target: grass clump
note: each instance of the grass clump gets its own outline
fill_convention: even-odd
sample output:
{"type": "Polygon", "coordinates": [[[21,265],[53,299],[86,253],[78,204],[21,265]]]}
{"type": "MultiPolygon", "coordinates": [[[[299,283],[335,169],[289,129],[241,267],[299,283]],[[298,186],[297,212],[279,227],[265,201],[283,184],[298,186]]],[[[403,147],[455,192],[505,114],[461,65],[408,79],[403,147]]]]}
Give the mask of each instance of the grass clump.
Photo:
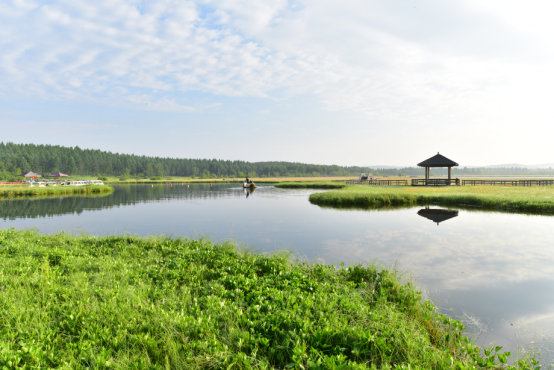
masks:
{"type": "Polygon", "coordinates": [[[509,354],[499,354],[495,348],[485,358],[462,333],[464,326],[459,322],[438,314],[430,302],[422,302],[419,291],[410,283],[402,284],[396,271],[370,265],[336,269],[332,266],[302,263],[294,265],[287,254],[264,255],[240,251],[231,243],[215,244],[202,240],[117,236],[103,237],[58,235],[42,235],[33,231],[12,230],[0,230],[0,368],[129,369],[282,369],[286,368],[307,369],[460,369],[491,368],[485,361],[500,366],[509,354]]]}
{"type": "Polygon", "coordinates": [[[330,181],[304,181],[302,182],[281,182],[274,185],[276,188],[299,189],[341,189],[347,186],[344,182],[330,181]]]}
{"type": "Polygon", "coordinates": [[[314,194],[310,195],[310,202],[317,204],[339,206],[399,205],[403,204],[434,203],[448,205],[476,206],[485,208],[507,210],[541,212],[554,212],[554,186],[538,187],[473,186],[425,187],[392,187],[370,186],[350,186],[340,190],[314,194]]]}
{"type": "Polygon", "coordinates": [[[59,186],[51,187],[53,186],[45,187],[21,187],[5,189],[0,189],[0,197],[23,196],[36,196],[53,195],[76,194],[95,193],[110,192],[114,190],[113,188],[107,185],[88,185],[84,186],[59,186]]]}

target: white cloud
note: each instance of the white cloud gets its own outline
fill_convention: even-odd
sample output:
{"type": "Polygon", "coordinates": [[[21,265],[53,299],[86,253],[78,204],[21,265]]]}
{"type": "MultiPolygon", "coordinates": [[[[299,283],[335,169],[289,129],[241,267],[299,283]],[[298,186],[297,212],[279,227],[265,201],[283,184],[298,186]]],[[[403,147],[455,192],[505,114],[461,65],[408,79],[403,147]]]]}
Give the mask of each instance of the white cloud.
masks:
{"type": "MultiPolygon", "coordinates": [[[[360,111],[368,117],[384,120],[408,120],[417,123],[440,119],[479,125],[493,117],[498,121],[502,115],[526,114],[515,104],[529,98],[529,90],[541,96],[554,78],[545,63],[533,61],[535,56],[549,54],[535,45],[549,27],[544,21],[540,27],[524,28],[533,21],[529,11],[520,19],[516,15],[521,7],[513,5],[500,9],[483,6],[478,2],[445,2],[436,0],[390,1],[351,0],[344,2],[313,0],[259,2],[251,0],[160,1],[141,3],[130,0],[95,1],[61,0],[48,4],[24,0],[2,0],[0,4],[0,77],[3,86],[0,91],[6,96],[37,96],[61,99],[82,99],[143,107],[146,102],[156,109],[194,111],[199,110],[183,97],[184,92],[197,91],[226,96],[275,97],[274,91],[285,91],[285,97],[301,94],[315,94],[326,109],[360,111]]],[[[534,2],[540,8],[546,3],[534,2]]]]}
{"type": "Polygon", "coordinates": [[[196,90],[225,95],[239,96],[244,95],[265,96],[272,77],[283,69],[278,57],[270,55],[268,50],[229,31],[210,28],[199,18],[197,6],[191,2],[155,2],[140,9],[131,2],[122,1],[96,2],[92,3],[78,0],[45,5],[28,2],[7,2],[0,7],[0,19],[4,25],[1,44],[0,73],[6,96],[15,94],[61,98],[97,99],[109,101],[114,98],[110,92],[119,88],[120,98],[142,104],[141,96],[154,100],[179,102],[178,92],[196,90]]]}

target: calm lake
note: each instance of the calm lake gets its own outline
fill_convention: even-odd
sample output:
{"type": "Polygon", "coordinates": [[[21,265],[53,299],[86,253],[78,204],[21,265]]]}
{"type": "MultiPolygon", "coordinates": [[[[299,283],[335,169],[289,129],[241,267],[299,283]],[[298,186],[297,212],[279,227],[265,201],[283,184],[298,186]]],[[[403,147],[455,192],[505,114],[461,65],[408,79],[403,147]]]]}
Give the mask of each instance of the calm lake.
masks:
{"type": "Polygon", "coordinates": [[[115,192],[105,196],[82,196],[57,198],[1,200],[0,207],[3,228],[37,228],[43,233],[65,232],[107,235],[128,233],[144,235],[195,236],[206,235],[217,241],[230,238],[261,251],[284,249],[296,251],[302,258],[337,265],[355,263],[376,259],[387,265],[397,262],[399,269],[410,271],[420,287],[449,315],[463,319],[480,344],[495,342],[508,348],[535,346],[539,348],[544,360],[552,359],[554,329],[554,216],[526,215],[463,209],[444,210],[437,206],[404,208],[344,209],[323,208],[309,203],[308,196],[315,190],[281,190],[269,185],[258,187],[252,194],[234,184],[199,184],[124,185],[115,186],[115,192]]]}

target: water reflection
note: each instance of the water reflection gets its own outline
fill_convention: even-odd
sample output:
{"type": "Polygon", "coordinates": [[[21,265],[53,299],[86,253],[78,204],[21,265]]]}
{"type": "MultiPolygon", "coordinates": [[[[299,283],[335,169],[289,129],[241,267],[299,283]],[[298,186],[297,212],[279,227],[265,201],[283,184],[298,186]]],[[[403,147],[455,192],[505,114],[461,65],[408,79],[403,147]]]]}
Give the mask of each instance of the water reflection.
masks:
{"type": "Polygon", "coordinates": [[[244,193],[247,199],[251,194],[253,194],[255,192],[256,188],[242,188],[244,189],[244,193]]]}
{"type": "Polygon", "coordinates": [[[417,214],[432,221],[437,223],[438,226],[440,223],[458,216],[459,210],[439,209],[432,209],[426,206],[426,208],[419,210],[417,214]]]}
{"type": "MultiPolygon", "coordinates": [[[[242,189],[231,185],[223,186],[211,186],[207,184],[176,184],[135,185],[131,184],[114,186],[115,190],[113,193],[101,194],[83,194],[62,197],[56,196],[38,197],[16,197],[0,200],[0,218],[7,220],[13,220],[21,218],[37,218],[68,214],[81,214],[85,211],[91,211],[123,206],[136,205],[142,203],[161,202],[175,200],[218,199],[228,198],[234,196],[233,192],[221,191],[222,188],[227,190],[232,189],[238,191],[242,189]]],[[[250,192],[246,194],[247,198],[255,189],[244,189],[250,192]]]]}

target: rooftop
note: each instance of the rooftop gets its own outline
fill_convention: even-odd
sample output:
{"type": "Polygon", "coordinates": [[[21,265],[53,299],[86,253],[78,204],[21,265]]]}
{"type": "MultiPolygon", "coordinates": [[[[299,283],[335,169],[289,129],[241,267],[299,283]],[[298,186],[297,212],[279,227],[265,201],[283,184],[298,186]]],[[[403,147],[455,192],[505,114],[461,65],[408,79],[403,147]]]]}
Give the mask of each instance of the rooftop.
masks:
{"type": "Polygon", "coordinates": [[[418,164],[418,166],[423,167],[448,167],[459,166],[459,164],[447,158],[439,153],[436,155],[418,164]]]}

